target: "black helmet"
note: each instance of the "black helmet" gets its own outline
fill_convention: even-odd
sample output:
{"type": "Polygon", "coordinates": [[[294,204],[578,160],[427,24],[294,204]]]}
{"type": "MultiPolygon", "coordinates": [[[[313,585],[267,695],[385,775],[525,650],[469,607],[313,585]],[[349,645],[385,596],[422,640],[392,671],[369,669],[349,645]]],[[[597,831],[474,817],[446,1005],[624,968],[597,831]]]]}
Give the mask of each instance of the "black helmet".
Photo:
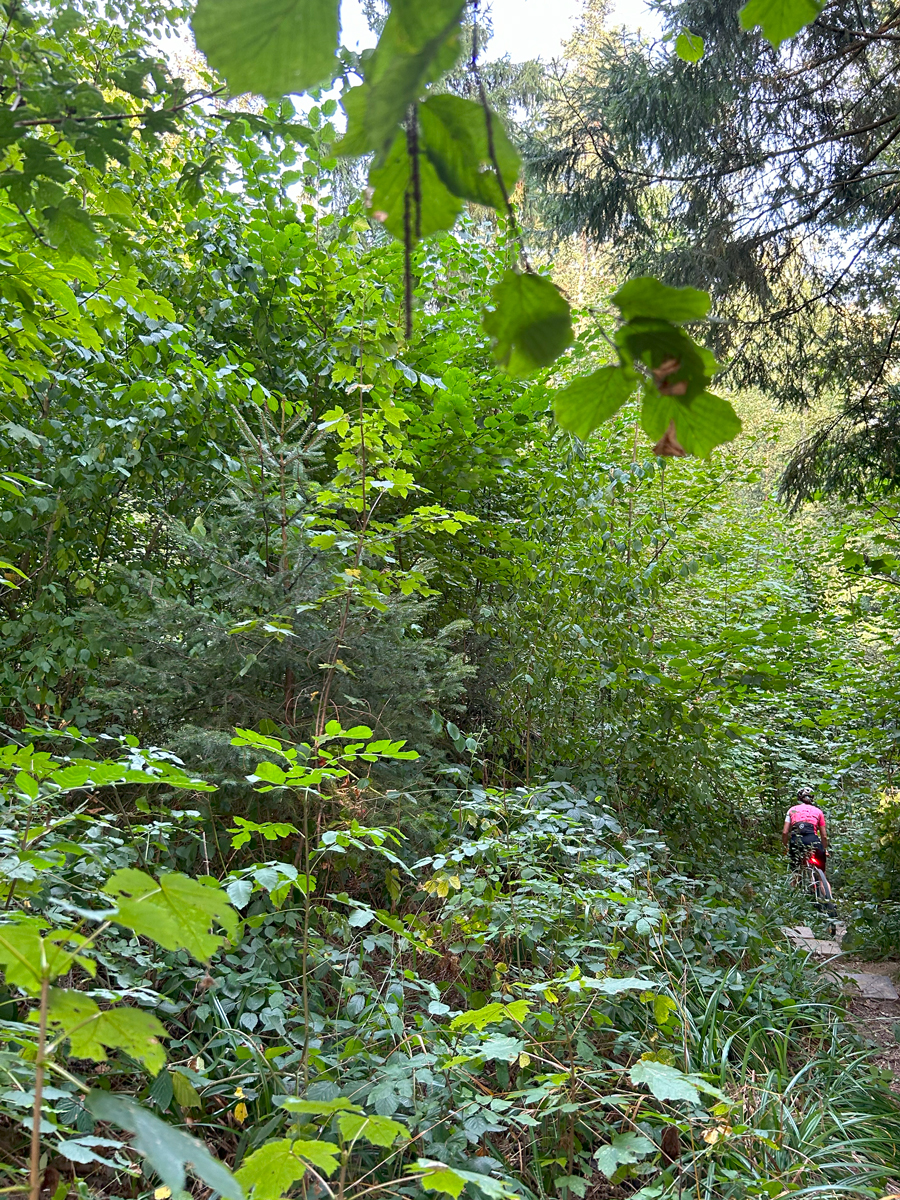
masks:
{"type": "Polygon", "coordinates": [[[802,786],[797,793],[797,801],[800,803],[808,803],[812,801],[813,797],[813,792],[811,788],[807,786],[802,786]]]}

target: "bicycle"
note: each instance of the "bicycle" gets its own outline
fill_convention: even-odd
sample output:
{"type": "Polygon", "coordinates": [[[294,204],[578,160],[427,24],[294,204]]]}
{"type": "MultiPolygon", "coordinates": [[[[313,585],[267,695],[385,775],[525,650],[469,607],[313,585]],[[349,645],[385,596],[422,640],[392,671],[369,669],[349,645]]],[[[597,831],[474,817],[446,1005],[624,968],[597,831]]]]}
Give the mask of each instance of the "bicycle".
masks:
{"type": "Polygon", "coordinates": [[[825,911],[833,921],[837,916],[831,886],[824,872],[824,862],[815,846],[803,846],[802,852],[792,870],[795,886],[802,886],[805,892],[809,895],[820,911],[825,911]]]}

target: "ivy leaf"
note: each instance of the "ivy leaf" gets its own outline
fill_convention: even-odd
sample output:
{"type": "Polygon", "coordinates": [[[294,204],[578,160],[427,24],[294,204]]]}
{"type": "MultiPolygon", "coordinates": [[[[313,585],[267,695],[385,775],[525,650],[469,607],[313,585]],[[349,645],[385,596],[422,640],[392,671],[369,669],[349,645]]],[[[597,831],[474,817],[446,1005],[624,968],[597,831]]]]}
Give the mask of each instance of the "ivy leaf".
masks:
{"type": "Polygon", "coordinates": [[[632,1132],[615,1135],[610,1144],[602,1146],[594,1153],[594,1158],[600,1171],[609,1178],[613,1176],[620,1165],[634,1163],[656,1151],[657,1147],[647,1138],[632,1132]]]}
{"type": "Polygon", "coordinates": [[[494,357],[511,376],[522,377],[554,362],[573,341],[571,311],[567,302],[549,278],[533,274],[522,274],[507,269],[501,281],[492,289],[493,310],[485,312],[483,326],[494,342],[494,357]]]}
{"type": "Polygon", "coordinates": [[[341,1134],[345,1141],[354,1141],[361,1136],[371,1144],[386,1148],[392,1147],[398,1138],[410,1139],[409,1130],[401,1123],[387,1117],[352,1113],[342,1113],[338,1118],[338,1124],[341,1134]]]}
{"type": "Polygon", "coordinates": [[[678,454],[678,450],[701,457],[707,456],[714,447],[734,439],[741,431],[743,425],[729,402],[706,391],[686,402],[676,397],[662,395],[651,387],[646,387],[641,413],[641,425],[650,438],[657,442],[657,453],[663,455],[678,454]]]}
{"type": "Polygon", "coordinates": [[[740,24],[744,30],[751,30],[759,25],[764,37],[777,49],[782,42],[795,35],[806,25],[814,21],[824,7],[824,0],[749,0],[739,11],[740,24]]]}
{"type": "Polygon", "coordinates": [[[223,75],[234,94],[252,93],[274,98],[303,91],[333,78],[339,34],[339,0],[199,0],[191,23],[199,49],[204,53],[210,66],[223,75]]]}
{"type": "Polygon", "coordinates": [[[431,0],[426,5],[419,0],[394,0],[376,49],[365,68],[365,83],[345,95],[341,100],[348,118],[347,134],[335,149],[339,155],[358,155],[373,151],[383,158],[393,145],[397,126],[403,120],[410,105],[418,100],[422,90],[452,66],[459,54],[459,26],[466,0],[431,0]]]}
{"type": "MultiPolygon", "coordinates": [[[[165,1028],[153,1014],[128,1006],[119,1006],[102,1011],[92,998],[74,990],[52,989],[50,993],[48,1016],[50,1024],[69,1038],[71,1054],[77,1058],[106,1061],[105,1049],[120,1049],[144,1064],[151,1074],[156,1075],[165,1066],[166,1056],[160,1040],[169,1036],[165,1028]]],[[[39,1015],[34,1011],[28,1019],[36,1021],[39,1015]]]]}
{"type": "Polygon", "coordinates": [[[554,408],[557,423],[583,440],[619,409],[634,389],[636,382],[634,375],[626,372],[622,367],[609,365],[599,369],[588,376],[577,379],[556,393],[554,408]]]}
{"type": "Polygon", "coordinates": [[[488,137],[487,115],[484,108],[476,102],[452,95],[431,96],[418,110],[423,147],[442,182],[453,195],[475,203],[501,210],[505,208],[504,192],[507,197],[517,182],[520,165],[520,157],[509,139],[500,117],[491,112],[491,142],[503,184],[502,191],[498,182],[488,137]]]}
{"type": "Polygon", "coordinates": [[[698,62],[703,58],[705,47],[704,39],[686,28],[676,37],[675,48],[676,55],[685,62],[692,63],[698,62]]]}
{"type": "Polygon", "coordinates": [[[215,921],[224,928],[229,938],[233,936],[237,926],[238,916],[219,887],[206,886],[179,873],[162,873],[158,882],[143,872],[130,868],[124,868],[114,873],[102,890],[117,902],[118,910],[115,920],[148,937],[169,950],[186,949],[199,961],[206,962],[226,939],[223,935],[209,933],[210,926],[215,921]]]}
{"type": "Polygon", "coordinates": [[[687,1075],[676,1068],[669,1065],[649,1059],[639,1061],[633,1065],[629,1073],[631,1082],[637,1085],[645,1084],[657,1100],[686,1100],[694,1104],[700,1103],[696,1077],[687,1075]]]}
{"type": "Polygon", "coordinates": [[[254,1200],[278,1200],[295,1182],[303,1177],[310,1162],[317,1171],[329,1176],[338,1168],[338,1147],[331,1143],[316,1141],[296,1141],[286,1138],[262,1146],[246,1159],[236,1174],[236,1178],[240,1184],[252,1190],[254,1200]]]}
{"type": "Polygon", "coordinates": [[[228,1200],[244,1200],[243,1190],[225,1164],[214,1158],[205,1145],[154,1116],[132,1100],[103,1091],[92,1090],[85,1099],[85,1106],[96,1119],[112,1124],[133,1134],[133,1148],[145,1157],[149,1166],[170,1189],[173,1195],[179,1194],[185,1186],[187,1165],[196,1177],[228,1200]]]}
{"type": "Polygon", "coordinates": [[[690,287],[673,287],[663,284],[653,277],[643,276],[633,278],[620,287],[612,296],[612,301],[619,309],[624,320],[631,320],[635,318],[655,318],[670,322],[701,320],[708,315],[711,303],[709,293],[690,287]]]}
{"type": "Polygon", "coordinates": [[[368,180],[372,190],[370,204],[372,216],[379,221],[399,240],[405,240],[407,195],[409,199],[410,240],[415,243],[418,236],[426,237],[435,232],[452,229],[462,209],[462,200],[450,194],[438,176],[432,164],[423,153],[418,156],[418,180],[419,202],[417,210],[411,177],[411,166],[405,131],[397,135],[389,154],[381,165],[370,168],[368,180]]]}

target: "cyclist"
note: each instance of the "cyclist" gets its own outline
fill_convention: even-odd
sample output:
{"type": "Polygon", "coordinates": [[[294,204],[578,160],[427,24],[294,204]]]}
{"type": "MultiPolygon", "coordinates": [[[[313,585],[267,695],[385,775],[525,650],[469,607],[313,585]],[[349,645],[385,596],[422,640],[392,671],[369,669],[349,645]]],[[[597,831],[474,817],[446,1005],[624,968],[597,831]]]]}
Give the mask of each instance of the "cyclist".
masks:
{"type": "Polygon", "coordinates": [[[789,854],[792,869],[800,864],[811,849],[817,851],[817,856],[824,874],[827,860],[827,843],[826,820],[823,811],[813,803],[813,794],[810,788],[802,787],[797,794],[797,803],[789,809],[786,815],[782,833],[782,842],[789,854]]]}

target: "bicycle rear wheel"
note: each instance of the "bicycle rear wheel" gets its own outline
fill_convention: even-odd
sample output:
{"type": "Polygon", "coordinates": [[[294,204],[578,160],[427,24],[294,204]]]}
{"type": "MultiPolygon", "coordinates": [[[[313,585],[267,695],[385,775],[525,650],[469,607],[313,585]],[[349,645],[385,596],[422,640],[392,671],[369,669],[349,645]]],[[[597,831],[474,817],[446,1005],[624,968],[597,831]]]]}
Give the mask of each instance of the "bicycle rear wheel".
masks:
{"type": "Polygon", "coordinates": [[[823,871],[818,867],[808,863],[808,869],[810,880],[810,891],[816,904],[827,912],[829,916],[836,917],[837,913],[833,900],[833,895],[831,887],[823,871]]]}

